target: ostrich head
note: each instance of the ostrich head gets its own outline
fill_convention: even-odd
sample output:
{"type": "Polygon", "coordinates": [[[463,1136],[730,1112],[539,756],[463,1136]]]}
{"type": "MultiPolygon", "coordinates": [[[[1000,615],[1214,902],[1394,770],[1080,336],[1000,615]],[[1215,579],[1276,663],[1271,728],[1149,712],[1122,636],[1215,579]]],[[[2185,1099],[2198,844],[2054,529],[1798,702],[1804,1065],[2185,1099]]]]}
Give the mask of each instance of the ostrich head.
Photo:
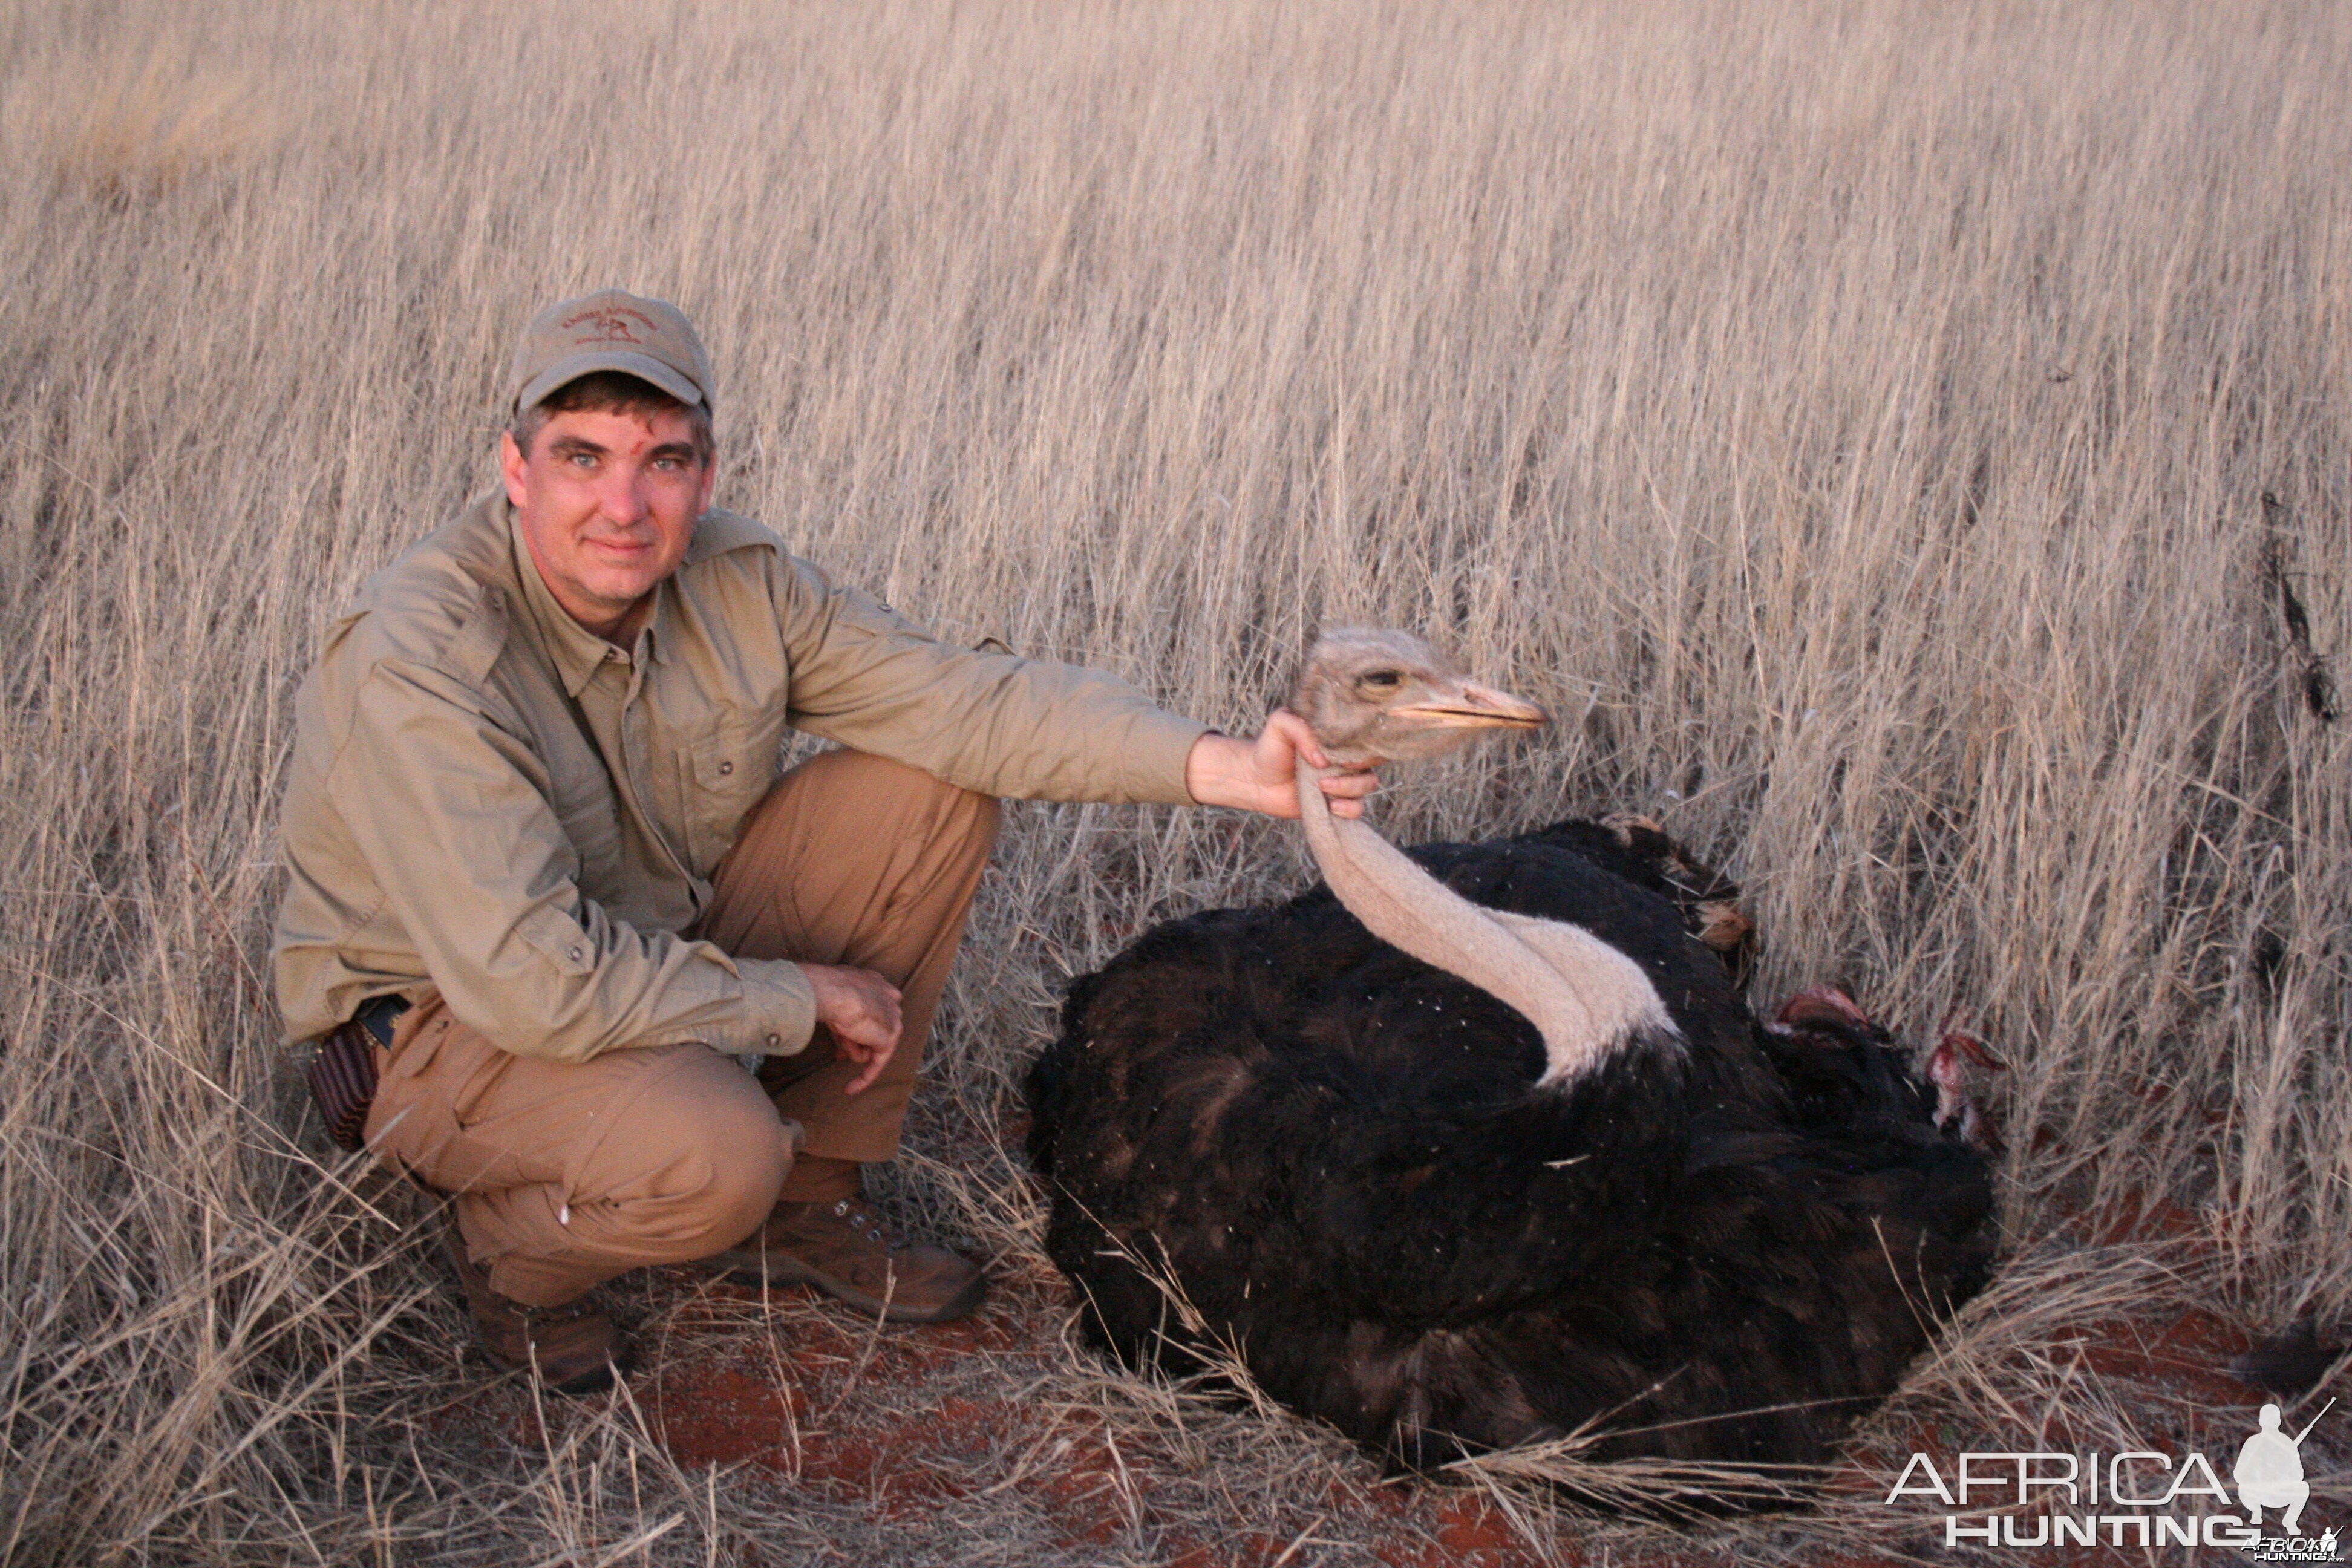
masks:
{"type": "Polygon", "coordinates": [[[1311,646],[1287,705],[1307,721],[1332,764],[1348,769],[1440,755],[1487,729],[1532,729],[1547,721],[1542,709],[1514,696],[1473,681],[1442,653],[1409,633],[1385,628],[1339,628],[1326,632],[1311,646]]]}

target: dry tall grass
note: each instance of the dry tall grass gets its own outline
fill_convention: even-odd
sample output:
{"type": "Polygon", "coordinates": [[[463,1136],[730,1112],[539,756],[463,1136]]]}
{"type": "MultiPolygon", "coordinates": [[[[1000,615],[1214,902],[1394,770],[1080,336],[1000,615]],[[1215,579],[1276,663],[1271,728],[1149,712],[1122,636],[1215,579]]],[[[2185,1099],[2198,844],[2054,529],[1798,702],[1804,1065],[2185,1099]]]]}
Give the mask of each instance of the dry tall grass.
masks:
{"type": "MultiPolygon", "coordinates": [[[[0,13],[0,1558],[12,1562],[719,1561],[746,1538],[857,1540],[651,1457],[622,1409],[535,1458],[439,1447],[413,1419],[455,1386],[451,1314],[379,1183],[326,1173],[283,1068],[263,968],[290,696],[324,616],[485,479],[507,335],[544,297],[614,281],[676,299],[698,318],[719,363],[727,499],[948,633],[1107,664],[1209,721],[1249,725],[1318,617],[1426,627],[1567,717],[1546,742],[1399,781],[1384,821],[1406,837],[1645,806],[1747,882],[1769,946],[1760,993],[1832,976],[1915,1034],[1961,1012],[2014,1062],[2009,1210],[2029,1282],[1981,1312],[1916,1394],[1978,1433],[2132,1430],[2096,1377],[2043,1353],[2058,1324],[2169,1293],[2256,1324],[2352,1300],[2352,723],[2326,721],[2326,658],[2351,646],[2352,11],[2264,4],[1073,5],[187,5],[113,1],[0,13]],[[2213,1244],[2192,1279],[2080,1238],[2163,1198],[2213,1244]]],[[[1204,814],[1022,807],[983,903],[905,1190],[1028,1269],[1030,1201],[1002,1158],[974,1167],[947,1129],[995,1129],[1007,1080],[1045,1036],[1052,986],[1154,918],[1297,885],[1287,837],[1204,814]]],[[[1055,1388],[1203,1429],[1198,1461],[1246,1500],[1314,1435],[1243,1430],[1064,1358],[1055,1388]]],[[[942,1560],[1006,1551],[1003,1520],[977,1504],[930,1540],[942,1560]]],[[[1531,1536],[1585,1528],[1507,1490],[1531,1536]]],[[[1869,1527],[1834,1510],[1779,1546],[1869,1527]]]]}

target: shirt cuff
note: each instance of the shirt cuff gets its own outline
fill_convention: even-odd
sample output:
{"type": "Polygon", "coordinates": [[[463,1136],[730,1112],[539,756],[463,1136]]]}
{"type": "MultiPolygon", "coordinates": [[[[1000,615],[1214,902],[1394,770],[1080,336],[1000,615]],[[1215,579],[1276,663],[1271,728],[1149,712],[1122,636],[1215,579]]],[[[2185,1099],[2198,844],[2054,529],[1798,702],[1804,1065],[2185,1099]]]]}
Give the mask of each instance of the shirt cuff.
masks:
{"type": "Polygon", "coordinates": [[[1197,804],[1185,787],[1186,763],[1193,744],[1211,728],[1198,721],[1154,708],[1138,716],[1122,749],[1128,775],[1124,796],[1132,802],[1184,805],[1197,804]]]}
{"type": "Polygon", "coordinates": [[[742,983],[744,1015],[742,1036],[730,1048],[772,1056],[795,1055],[803,1050],[813,1037],[815,1022],[814,992],[801,965],[787,961],[739,958],[734,960],[742,983]]]}

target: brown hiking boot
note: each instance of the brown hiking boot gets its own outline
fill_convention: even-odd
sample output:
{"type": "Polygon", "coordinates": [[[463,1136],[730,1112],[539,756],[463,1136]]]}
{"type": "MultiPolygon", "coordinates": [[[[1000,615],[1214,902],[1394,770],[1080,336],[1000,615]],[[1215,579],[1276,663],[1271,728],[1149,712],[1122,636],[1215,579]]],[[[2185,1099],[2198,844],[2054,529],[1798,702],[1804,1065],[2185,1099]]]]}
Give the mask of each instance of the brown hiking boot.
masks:
{"type": "Polygon", "coordinates": [[[557,1308],[532,1307],[513,1301],[491,1289],[488,1271],[468,1258],[454,1218],[445,1224],[441,1242],[467,1304],[478,1346],[495,1365],[509,1371],[533,1371],[550,1389],[564,1394],[585,1395],[612,1387],[617,1364],[625,1359],[625,1338],[589,1295],[557,1308]]]}
{"type": "Polygon", "coordinates": [[[762,1227],[740,1246],[709,1258],[705,1265],[745,1283],[808,1284],[850,1305],[895,1321],[931,1324],[965,1316],[978,1307],[986,1295],[986,1279],[977,1265],[946,1248],[894,1236],[861,1199],[828,1203],[779,1202],[762,1227]]]}

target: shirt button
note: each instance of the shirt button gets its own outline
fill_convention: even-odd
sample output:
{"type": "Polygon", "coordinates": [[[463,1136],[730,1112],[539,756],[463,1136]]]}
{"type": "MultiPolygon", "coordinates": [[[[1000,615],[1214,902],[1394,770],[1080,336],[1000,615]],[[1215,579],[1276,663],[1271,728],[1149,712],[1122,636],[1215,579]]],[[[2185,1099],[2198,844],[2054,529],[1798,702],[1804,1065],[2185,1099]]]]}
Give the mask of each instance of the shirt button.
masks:
{"type": "Polygon", "coordinates": [[[734,765],[731,760],[721,760],[717,770],[721,776],[730,775],[734,769],[734,765]]]}
{"type": "Polygon", "coordinates": [[[766,1037],[766,1044],[772,1049],[781,1048],[781,1038],[779,1035],[772,1033],[766,1037]]]}
{"type": "Polygon", "coordinates": [[[573,945],[568,951],[568,955],[572,962],[581,962],[584,956],[584,949],[579,945],[573,945]]]}

